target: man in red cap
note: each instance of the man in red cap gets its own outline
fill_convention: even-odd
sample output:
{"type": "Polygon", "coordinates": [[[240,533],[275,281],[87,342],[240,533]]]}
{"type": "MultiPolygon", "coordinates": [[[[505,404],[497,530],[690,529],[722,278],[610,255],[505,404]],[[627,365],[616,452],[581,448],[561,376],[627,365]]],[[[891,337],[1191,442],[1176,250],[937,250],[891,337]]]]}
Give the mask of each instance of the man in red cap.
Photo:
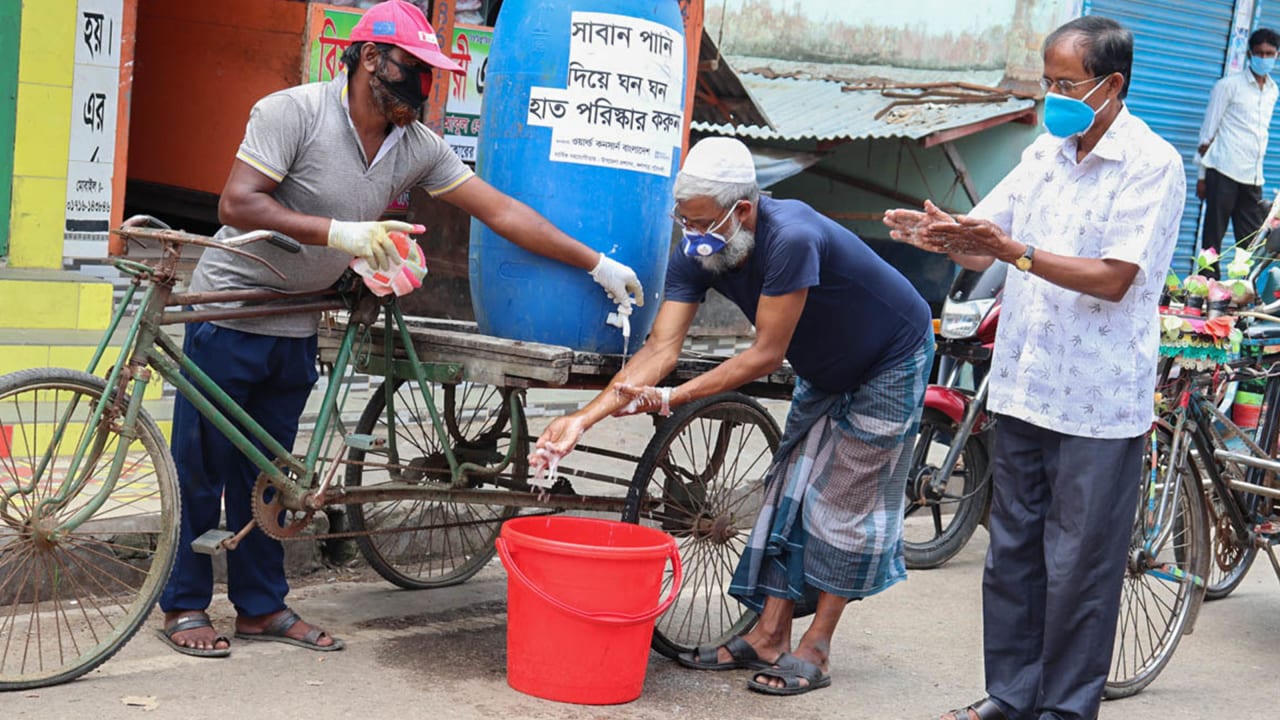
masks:
{"type": "MultiPolygon", "coordinates": [[[[273,229],[297,239],[304,247],[296,256],[263,243],[252,251],[288,275],[281,280],[260,263],[222,250],[206,250],[192,276],[191,291],[268,289],[301,293],[332,286],[356,255],[377,269],[387,269],[397,255],[389,231],[422,232],[421,226],[378,219],[390,201],[415,186],[467,212],[522,248],[587,270],[617,304],[642,304],[642,289],[634,271],[562,233],[538,213],[477,178],[444,141],[417,120],[432,84],[432,69],[461,70],[440,48],[434,31],[418,7],[401,0],[391,0],[370,8],[353,30],[343,61],[347,71],[332,81],[294,87],[262,98],[254,107],[219,203],[220,238],[254,229],[273,229]]],[[[166,617],[161,637],[178,652],[205,657],[227,656],[231,643],[214,629],[207,613],[213,586],[210,558],[192,551],[191,540],[218,526],[221,503],[225,496],[227,528],[241,529],[251,520],[251,493],[259,471],[183,397],[175,402],[172,447],[182,489],[182,532],[176,565],[160,601],[166,617]]],[[[185,332],[184,352],[286,448],[293,445],[302,409],[317,378],[316,362],[318,313],[192,322],[185,332]]],[[[322,651],[341,650],[342,642],[300,619],[283,601],[288,591],[281,544],[255,529],[228,556],[228,595],[237,613],[236,638],[284,642],[322,651]]]]}

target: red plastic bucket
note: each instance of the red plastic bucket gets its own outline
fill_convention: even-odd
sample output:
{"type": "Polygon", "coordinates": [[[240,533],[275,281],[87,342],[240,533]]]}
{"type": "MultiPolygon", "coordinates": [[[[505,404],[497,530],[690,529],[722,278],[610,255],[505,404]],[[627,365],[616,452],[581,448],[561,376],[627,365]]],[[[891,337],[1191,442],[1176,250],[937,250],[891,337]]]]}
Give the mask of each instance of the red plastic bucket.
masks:
{"type": "Polygon", "coordinates": [[[683,573],[675,539],[659,530],[621,522],[564,516],[538,516],[507,520],[495,545],[508,574],[507,677],[509,685],[520,692],[551,700],[584,704],[614,704],[632,701],[640,696],[646,671],[654,622],[675,600],[683,573]],[[663,574],[668,558],[673,564],[673,579],[668,597],[659,603],[663,574]]]}

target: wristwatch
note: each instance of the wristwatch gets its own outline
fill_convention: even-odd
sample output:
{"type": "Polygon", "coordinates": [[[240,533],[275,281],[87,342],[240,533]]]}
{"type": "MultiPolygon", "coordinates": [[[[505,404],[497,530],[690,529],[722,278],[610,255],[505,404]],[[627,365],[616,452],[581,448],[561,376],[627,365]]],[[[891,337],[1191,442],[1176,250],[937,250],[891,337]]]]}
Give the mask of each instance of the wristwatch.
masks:
{"type": "Polygon", "coordinates": [[[1014,265],[1019,271],[1026,272],[1030,271],[1032,267],[1035,248],[1031,245],[1027,243],[1023,254],[1014,261],[1014,265]]]}

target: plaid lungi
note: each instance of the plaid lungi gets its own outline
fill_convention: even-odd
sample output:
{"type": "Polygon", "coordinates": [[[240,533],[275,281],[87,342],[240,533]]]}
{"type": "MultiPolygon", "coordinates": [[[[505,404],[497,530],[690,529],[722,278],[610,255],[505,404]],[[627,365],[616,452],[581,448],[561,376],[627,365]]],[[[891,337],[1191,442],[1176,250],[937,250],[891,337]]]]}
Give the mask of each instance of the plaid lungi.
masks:
{"type": "Polygon", "coordinates": [[[906,578],[902,526],[906,480],[933,354],[933,339],[931,331],[915,354],[851,392],[826,393],[800,377],[797,381],[782,440],[766,477],[764,503],[732,580],[729,593],[751,609],[761,612],[767,595],[796,601],[796,617],[813,613],[820,591],[855,600],[873,595],[906,578]]]}

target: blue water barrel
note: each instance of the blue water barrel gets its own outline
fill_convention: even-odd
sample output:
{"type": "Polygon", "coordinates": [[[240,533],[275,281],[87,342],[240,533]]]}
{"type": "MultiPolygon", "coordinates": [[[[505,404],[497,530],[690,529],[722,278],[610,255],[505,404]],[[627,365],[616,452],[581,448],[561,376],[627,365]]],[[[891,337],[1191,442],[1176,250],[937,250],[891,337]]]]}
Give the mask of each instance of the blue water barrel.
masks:
{"type": "MultiPolygon", "coordinates": [[[[677,0],[505,0],[498,19],[487,69],[477,161],[479,177],[532,207],[569,235],[634,269],[645,287],[645,305],[633,312],[631,352],[645,339],[656,313],[671,240],[672,187],[680,159],[685,79],[683,23],[677,0]]],[[[621,332],[605,322],[615,307],[585,271],[525,251],[473,219],[470,239],[469,266],[472,301],[480,331],[495,336],[569,346],[583,352],[620,353],[624,347],[621,332]]]]}

